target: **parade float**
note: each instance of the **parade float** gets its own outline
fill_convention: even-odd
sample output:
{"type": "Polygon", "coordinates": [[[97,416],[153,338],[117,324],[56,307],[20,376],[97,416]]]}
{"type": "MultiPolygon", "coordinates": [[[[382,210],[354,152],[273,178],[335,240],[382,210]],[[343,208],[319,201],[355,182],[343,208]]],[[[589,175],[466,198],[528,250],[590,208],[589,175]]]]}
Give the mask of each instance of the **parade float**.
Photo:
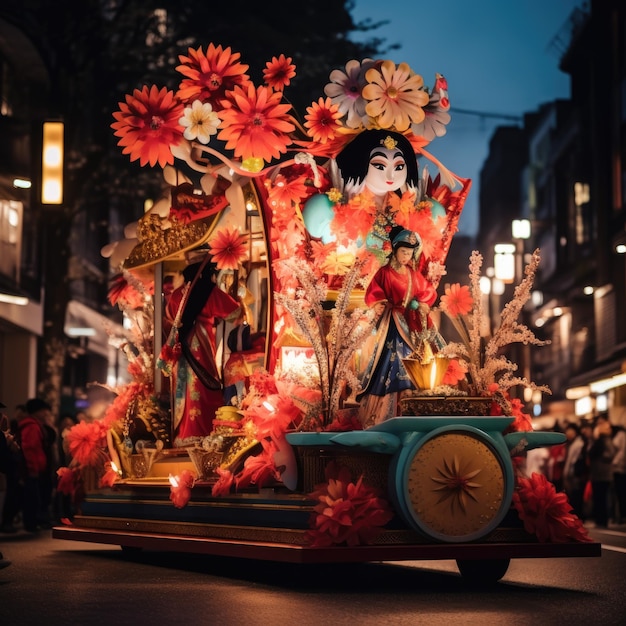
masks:
{"type": "Polygon", "coordinates": [[[495,581],[504,575],[511,558],[600,556],[600,544],[592,541],[566,499],[543,475],[524,473],[527,451],[564,442],[560,433],[535,432],[520,397],[524,387],[537,389],[533,382],[519,377],[507,351],[514,343],[542,346],[529,328],[518,321],[541,259],[535,250],[494,332],[485,336],[479,282],[483,257],[475,251],[468,260],[467,284],[444,284],[446,259],[471,182],[449,171],[425,147],[445,132],[450,108],[445,78],[438,74],[431,89],[406,63],[368,59],[333,70],[321,96],[299,117],[283,96],[296,70],[284,55],[267,62],[262,84],[254,84],[237,52],[217,44],[180,54],[178,90],[146,85],[121,101],[112,126],[125,155],[163,175],[163,196],[117,241],[103,249],[115,272],[108,298],[123,312],[129,329],[120,346],[128,361],[129,381],[112,388],[115,398],[100,419],[75,425],[68,435],[72,463],[59,471],[59,491],[73,496],[73,515],[52,531],[55,538],[119,545],[126,549],[169,550],[303,563],[455,559],[463,576],[495,581]]]}

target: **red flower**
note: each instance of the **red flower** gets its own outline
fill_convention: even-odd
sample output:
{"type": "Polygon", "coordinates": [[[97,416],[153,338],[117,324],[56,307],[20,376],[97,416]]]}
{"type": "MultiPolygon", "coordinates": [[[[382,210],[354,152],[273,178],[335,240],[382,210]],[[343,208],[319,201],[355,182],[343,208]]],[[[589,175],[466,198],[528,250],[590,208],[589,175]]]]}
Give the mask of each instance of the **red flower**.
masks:
{"type": "Polygon", "coordinates": [[[176,508],[184,508],[190,500],[191,492],[195,482],[195,475],[189,470],[184,470],[177,476],[170,478],[170,499],[176,508]]]}
{"type": "Polygon", "coordinates": [[[76,502],[83,497],[83,484],[81,472],[79,467],[67,468],[69,467],[60,467],[57,471],[58,482],[57,483],[57,491],[62,494],[70,496],[73,502],[76,502]]]}
{"type": "Polygon", "coordinates": [[[177,95],[182,101],[191,103],[194,99],[211,103],[214,111],[221,110],[221,101],[225,95],[226,91],[232,90],[235,86],[247,84],[249,77],[245,73],[249,66],[239,62],[240,53],[232,53],[230,47],[223,49],[221,45],[216,47],[211,42],[205,54],[200,46],[197,50],[189,48],[188,56],[180,55],[181,65],[177,66],[176,70],[186,77],[180,84],[177,95]]]}
{"type": "Polygon", "coordinates": [[[87,422],[82,421],[78,423],[68,431],[67,438],[70,455],[76,463],[82,466],[96,466],[103,460],[103,450],[106,446],[106,434],[107,428],[101,421],[87,422]]]}
{"type": "Polygon", "coordinates": [[[291,425],[297,424],[302,413],[301,409],[294,402],[295,398],[285,394],[272,394],[264,397],[263,399],[259,398],[248,408],[243,411],[245,416],[254,423],[257,436],[261,439],[268,437],[281,437],[291,425]]]}
{"type": "Polygon", "coordinates": [[[562,543],[570,541],[592,541],[581,521],[574,513],[565,493],[557,493],[553,484],[549,482],[543,474],[533,473],[530,478],[518,477],[516,490],[513,495],[512,503],[524,525],[526,531],[537,536],[540,542],[549,542],[562,543]]]}
{"type": "Polygon", "coordinates": [[[226,228],[218,231],[209,243],[210,247],[209,251],[218,269],[228,269],[237,270],[241,262],[247,258],[247,247],[248,239],[246,235],[241,234],[237,228],[232,229],[226,228]]]}
{"type": "Polygon", "coordinates": [[[263,397],[278,393],[276,382],[271,374],[265,370],[257,369],[252,374],[250,377],[250,391],[259,397],[263,397]]]}
{"type": "Polygon", "coordinates": [[[119,478],[118,472],[112,468],[109,463],[107,469],[104,475],[100,478],[99,483],[99,487],[112,487],[119,478]]]}
{"type": "Polygon", "coordinates": [[[110,126],[115,130],[114,136],[121,137],[117,144],[123,147],[123,154],[129,154],[131,162],[139,159],[142,167],[149,163],[152,167],[158,163],[162,167],[173,164],[174,158],[170,148],[171,144],[177,145],[181,139],[184,130],[178,121],[183,115],[184,105],[176,100],[173,92],[164,88],[160,90],[154,85],[150,88],[144,86],[141,91],[135,88],[132,96],[127,94],[125,103],[119,103],[120,110],[112,115],[117,121],[110,126]]]}
{"type": "Polygon", "coordinates": [[[343,116],[337,105],[333,104],[330,98],[325,99],[320,96],[319,100],[306,109],[307,113],[305,116],[306,121],[304,125],[308,130],[307,133],[312,137],[313,141],[324,144],[334,138],[340,126],[338,120],[343,116]]]}
{"type": "Polygon", "coordinates": [[[338,470],[334,463],[330,463],[327,468],[328,482],[317,489],[311,496],[319,501],[311,518],[311,528],[307,533],[307,538],[313,547],[325,547],[345,544],[351,546],[372,543],[381,531],[382,527],[392,519],[393,514],[386,500],[380,497],[374,489],[363,484],[362,475],[356,483],[351,482],[350,471],[344,467],[338,470]]]}
{"type": "Polygon", "coordinates": [[[220,477],[217,482],[213,485],[212,490],[212,496],[217,497],[229,494],[231,490],[232,486],[234,482],[234,476],[231,471],[222,469],[218,466],[215,470],[220,477]]]}
{"type": "Polygon", "coordinates": [[[248,457],[244,463],[244,467],[235,480],[237,489],[254,485],[261,489],[270,478],[281,479],[274,461],[274,456],[277,451],[277,448],[273,441],[262,439],[261,442],[263,450],[259,455],[248,457]]]}
{"type": "Polygon", "coordinates": [[[221,113],[222,121],[218,140],[226,142],[226,149],[233,150],[235,157],[241,157],[245,160],[250,159],[261,159],[267,163],[285,153],[292,140],[288,134],[296,129],[288,113],[290,105],[280,103],[282,95],[278,92],[272,92],[265,86],[256,87],[251,83],[246,88],[237,87],[228,94],[228,99],[223,101],[224,108],[221,113]]]}
{"type": "Polygon", "coordinates": [[[532,421],[530,415],[523,412],[523,406],[522,401],[518,398],[514,398],[510,400],[511,409],[511,413],[515,418],[514,422],[508,428],[513,431],[528,432],[533,431],[532,421]]]}
{"type": "Polygon", "coordinates": [[[282,54],[278,57],[273,57],[271,61],[266,63],[266,67],[263,71],[264,80],[267,85],[276,91],[283,91],[285,87],[289,85],[292,78],[296,76],[295,66],[292,62],[292,58],[282,54]]]}

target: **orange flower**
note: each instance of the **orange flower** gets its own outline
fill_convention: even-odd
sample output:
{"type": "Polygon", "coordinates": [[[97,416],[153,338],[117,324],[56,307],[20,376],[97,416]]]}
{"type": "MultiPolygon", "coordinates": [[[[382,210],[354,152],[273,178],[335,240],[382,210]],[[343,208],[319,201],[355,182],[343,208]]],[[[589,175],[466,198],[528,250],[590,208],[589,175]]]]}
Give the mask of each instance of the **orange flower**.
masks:
{"type": "Polygon", "coordinates": [[[366,73],[366,79],[369,83],[363,88],[362,95],[368,102],[365,108],[367,114],[375,119],[381,128],[395,128],[399,133],[408,129],[411,123],[419,123],[424,119],[425,115],[422,107],[427,106],[429,99],[429,95],[423,88],[423,79],[420,75],[414,74],[406,63],[400,63],[397,67],[393,61],[384,60],[379,68],[371,68],[366,73]]]}
{"type": "Polygon", "coordinates": [[[245,85],[250,77],[245,73],[249,66],[239,62],[240,53],[232,53],[230,47],[223,49],[221,45],[217,46],[211,43],[204,54],[201,46],[196,50],[189,48],[188,52],[189,56],[179,55],[180,65],[175,69],[187,78],[181,81],[177,95],[182,101],[189,103],[198,100],[211,103],[214,111],[219,110],[222,106],[221,101],[225,96],[226,92],[238,85],[245,85]]]}
{"type": "Polygon", "coordinates": [[[464,379],[466,375],[466,370],[457,359],[452,359],[449,363],[442,384],[454,386],[464,379]]]}
{"type": "Polygon", "coordinates": [[[238,87],[228,94],[228,99],[223,101],[221,130],[217,139],[227,142],[226,149],[234,150],[234,155],[245,159],[253,157],[260,158],[268,162],[286,152],[288,146],[291,142],[289,135],[295,128],[288,113],[290,105],[280,104],[281,96],[279,92],[272,93],[268,87],[255,87],[251,82],[246,89],[238,87]]]}
{"type": "Polygon", "coordinates": [[[265,184],[268,194],[268,201],[273,210],[277,211],[281,214],[288,210],[287,216],[289,220],[293,219],[292,208],[293,204],[299,204],[308,193],[305,177],[300,177],[290,181],[282,174],[278,174],[272,181],[267,180],[265,184]]]}
{"type": "Polygon", "coordinates": [[[296,76],[295,66],[292,62],[292,58],[282,54],[278,57],[273,57],[271,61],[266,63],[266,69],[263,70],[263,75],[266,85],[277,91],[283,91],[285,87],[289,85],[291,79],[296,76]]]}
{"type": "Polygon", "coordinates": [[[452,317],[456,317],[468,314],[472,310],[473,304],[473,300],[468,286],[462,286],[458,283],[446,286],[445,293],[441,298],[441,307],[446,313],[452,317]]]}
{"type": "Polygon", "coordinates": [[[120,110],[112,115],[117,121],[110,126],[115,130],[114,136],[121,137],[117,144],[123,147],[123,154],[130,154],[130,161],[139,160],[142,167],[149,163],[151,167],[158,163],[161,167],[175,162],[169,146],[179,144],[184,128],[178,123],[184,112],[183,104],[176,100],[173,92],[164,88],[160,90],[154,85],[150,88],[144,86],[141,91],[137,89],[131,95],[126,95],[126,102],[119,103],[120,110]]]}
{"type": "Polygon", "coordinates": [[[137,289],[136,285],[129,283],[125,275],[121,273],[114,276],[111,280],[107,297],[109,302],[113,306],[119,304],[120,308],[124,308],[137,309],[142,307],[145,303],[144,295],[137,289]]]}
{"type": "Polygon", "coordinates": [[[248,240],[246,235],[242,235],[236,228],[230,229],[226,228],[217,232],[217,233],[210,243],[210,252],[216,264],[218,269],[230,269],[234,270],[238,268],[241,261],[246,258],[248,240]]]}
{"type": "Polygon", "coordinates": [[[305,116],[306,121],[304,125],[308,130],[307,133],[316,142],[323,144],[330,140],[334,139],[337,130],[340,126],[338,121],[342,116],[338,106],[332,103],[331,99],[327,97],[326,99],[320,97],[319,100],[306,109],[307,113],[305,116]]]}

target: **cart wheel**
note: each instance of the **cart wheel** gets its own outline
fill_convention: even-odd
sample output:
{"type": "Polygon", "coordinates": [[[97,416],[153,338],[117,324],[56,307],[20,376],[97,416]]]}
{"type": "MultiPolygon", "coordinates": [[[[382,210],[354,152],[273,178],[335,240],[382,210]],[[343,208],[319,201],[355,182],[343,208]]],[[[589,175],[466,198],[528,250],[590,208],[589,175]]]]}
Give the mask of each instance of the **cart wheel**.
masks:
{"type": "Polygon", "coordinates": [[[456,426],[443,428],[433,431],[402,452],[398,462],[399,466],[396,475],[396,493],[399,503],[399,507],[408,523],[419,531],[434,539],[447,542],[464,542],[477,540],[487,535],[496,528],[509,509],[513,482],[513,476],[510,461],[485,433],[470,427],[456,426]]]}
{"type": "Polygon", "coordinates": [[[485,584],[494,583],[500,580],[506,573],[510,563],[510,558],[500,559],[474,560],[460,559],[456,560],[457,566],[463,578],[472,583],[481,584],[485,584]]]}

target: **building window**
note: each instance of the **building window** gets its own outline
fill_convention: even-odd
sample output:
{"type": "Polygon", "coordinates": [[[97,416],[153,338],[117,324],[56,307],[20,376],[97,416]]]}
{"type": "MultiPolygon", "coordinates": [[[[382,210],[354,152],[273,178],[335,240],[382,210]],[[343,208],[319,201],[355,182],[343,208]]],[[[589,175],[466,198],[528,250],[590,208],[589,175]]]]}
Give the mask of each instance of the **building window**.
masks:
{"type": "Polygon", "coordinates": [[[0,273],[13,281],[14,283],[19,284],[19,275],[21,248],[22,221],[23,207],[22,203],[14,200],[4,200],[0,199],[0,273]]]}
{"type": "Polygon", "coordinates": [[[575,220],[576,243],[580,245],[589,241],[591,237],[590,210],[590,192],[588,184],[580,182],[576,182],[574,186],[575,220]]]}

